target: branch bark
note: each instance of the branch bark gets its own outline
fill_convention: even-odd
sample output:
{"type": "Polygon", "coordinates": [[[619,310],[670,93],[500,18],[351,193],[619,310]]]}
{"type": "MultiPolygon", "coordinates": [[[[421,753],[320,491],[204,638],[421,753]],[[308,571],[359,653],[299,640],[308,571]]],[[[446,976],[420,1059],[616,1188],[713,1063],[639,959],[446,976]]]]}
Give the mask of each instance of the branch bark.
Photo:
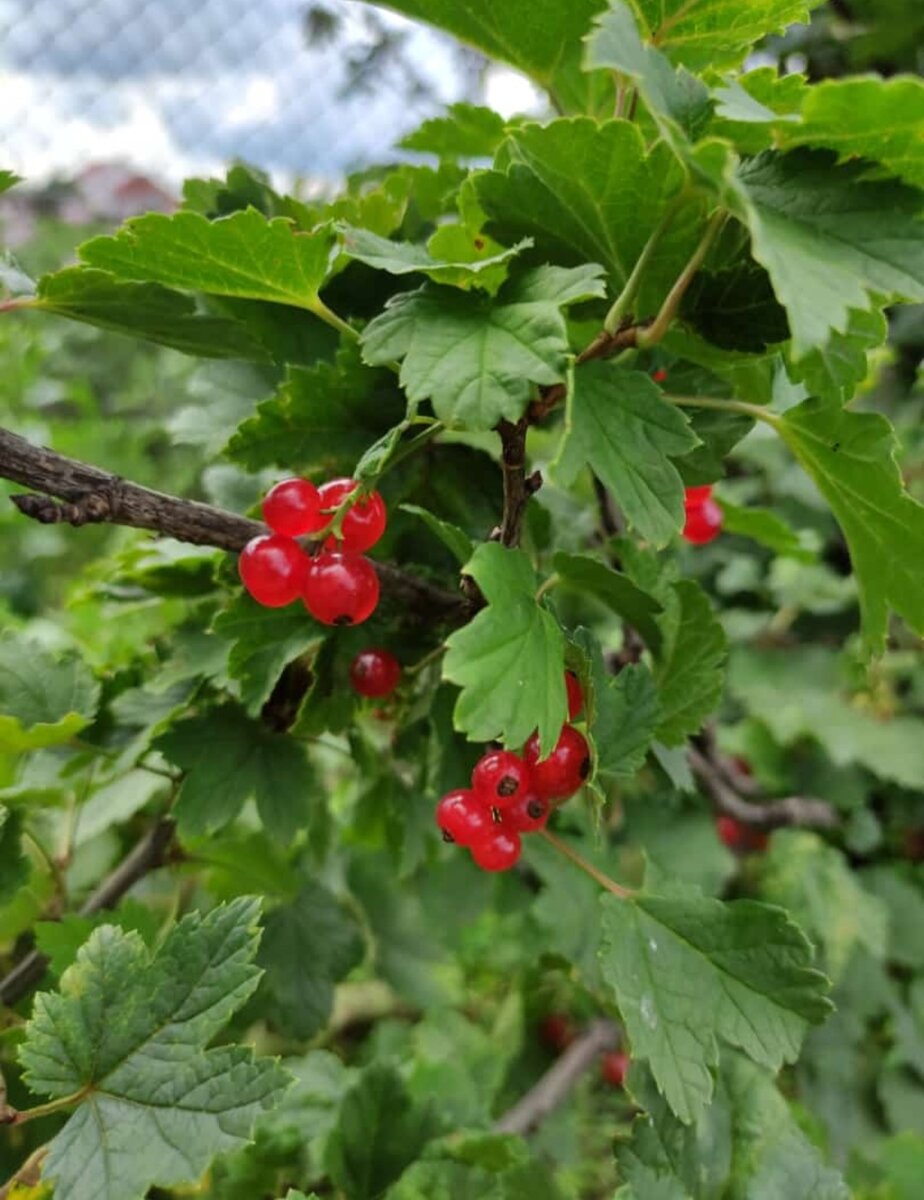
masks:
{"type": "Polygon", "coordinates": [[[498,1132],[524,1135],[532,1130],[564,1101],[577,1082],[597,1061],[602,1052],[615,1046],[618,1041],[618,1027],[609,1020],[601,1019],[592,1022],[567,1048],[549,1069],[527,1093],[495,1123],[498,1132]]]}
{"type": "Polygon", "coordinates": [[[832,806],[821,799],[797,796],[759,802],[746,799],[733,788],[719,766],[701,749],[691,745],[688,750],[688,759],[692,770],[712,799],[717,811],[755,829],[768,830],[789,826],[809,827],[831,829],[840,825],[840,816],[832,806]]]}
{"type": "Polygon", "coordinates": [[[528,500],[542,484],[542,478],[538,471],[527,477],[525,450],[528,421],[524,418],[515,423],[501,421],[497,428],[502,442],[501,462],[503,474],[504,507],[498,538],[505,547],[516,547],[519,543],[528,500]]]}

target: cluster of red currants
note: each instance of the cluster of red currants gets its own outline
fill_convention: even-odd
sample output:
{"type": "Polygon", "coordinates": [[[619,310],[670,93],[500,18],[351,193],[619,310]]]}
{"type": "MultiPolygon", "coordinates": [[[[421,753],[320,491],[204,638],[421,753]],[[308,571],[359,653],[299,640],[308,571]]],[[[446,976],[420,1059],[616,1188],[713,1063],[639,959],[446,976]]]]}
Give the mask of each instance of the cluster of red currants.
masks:
{"type": "Polygon", "coordinates": [[[712,497],[712,485],[685,488],[685,522],[682,532],[683,539],[695,545],[702,545],[711,542],[720,532],[723,522],[722,510],[712,497]]]}
{"type": "Polygon", "coordinates": [[[255,537],[244,547],[239,559],[239,573],[246,589],[257,602],[268,607],[281,607],[301,598],[313,617],[327,625],[354,625],[365,621],[375,610],[379,597],[379,580],[373,564],[363,554],[382,537],[387,520],[385,504],[377,491],[348,504],[348,499],[360,485],[353,479],[337,479],[317,487],[306,479],[290,478],[275,485],[267,494],[262,505],[263,516],[272,533],[255,537]],[[309,555],[295,538],[325,534],[339,516],[339,529],[325,537],[316,553],[309,555]]]}
{"type": "MultiPolygon", "coordinates": [[[[580,789],[590,770],[590,753],[586,738],[570,724],[565,724],[551,754],[540,759],[538,734],[532,734],[520,755],[501,749],[491,749],[480,758],[473,771],[470,788],[452,791],[442,798],[436,808],[436,821],[446,840],[467,848],[478,866],[489,871],[507,870],[516,864],[521,854],[521,834],[543,830],[554,807],[571,797],[580,789]]],[[[570,671],[565,674],[569,720],[574,720],[583,709],[583,693],[577,677],[570,671]]]]}

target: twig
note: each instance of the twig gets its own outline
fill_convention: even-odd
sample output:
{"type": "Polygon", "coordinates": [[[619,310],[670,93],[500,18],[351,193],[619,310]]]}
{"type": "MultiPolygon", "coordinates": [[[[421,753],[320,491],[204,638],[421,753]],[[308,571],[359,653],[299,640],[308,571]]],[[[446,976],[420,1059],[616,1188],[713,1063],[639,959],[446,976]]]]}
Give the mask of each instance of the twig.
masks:
{"type": "Polygon", "coordinates": [[[656,344],[664,337],[679,309],[682,300],[689,286],[705,259],[712,244],[729,215],[725,211],[720,209],[711,218],[699,243],[665,299],[653,323],[638,336],[638,345],[647,347],[656,344]]]}
{"type": "MultiPolygon", "coordinates": [[[[575,359],[576,365],[581,365],[594,359],[608,357],[618,352],[636,346],[640,332],[645,328],[644,324],[625,326],[612,333],[602,330],[575,359]]],[[[528,424],[534,424],[542,420],[568,393],[564,382],[541,388],[539,398],[530,405],[527,416],[528,424]]]]}
{"type": "MultiPolygon", "coordinates": [[[[251,538],[268,531],[263,524],[227,510],[149,489],[32,443],[0,427],[0,477],[27,486],[42,494],[12,496],[12,501],[23,514],[44,523],[67,521],[75,525],[103,522],[143,529],[186,542],[238,553],[251,538]]],[[[471,613],[471,603],[464,597],[407,574],[391,564],[374,562],[385,595],[407,611],[434,621],[462,623],[471,613]]]]}
{"type": "Polygon", "coordinates": [[[532,1130],[564,1101],[576,1083],[598,1060],[600,1054],[618,1043],[618,1027],[610,1020],[600,1019],[592,1022],[567,1048],[549,1069],[527,1093],[495,1123],[497,1132],[524,1135],[532,1130]]]}
{"type": "Polygon", "coordinates": [[[745,799],[732,787],[722,769],[701,749],[691,745],[688,749],[688,758],[692,771],[704,786],[713,801],[717,811],[755,829],[768,830],[791,826],[835,829],[840,823],[840,816],[832,806],[821,799],[797,796],[791,796],[762,803],[745,799]]]}
{"type": "MultiPolygon", "coordinates": [[[[80,914],[86,916],[114,906],[144,875],[163,864],[173,836],[174,822],[165,816],[152,826],[125,858],[101,883],[80,908],[80,914]]],[[[40,980],[49,960],[37,950],[33,949],[0,982],[0,1003],[12,1005],[29,992],[40,980]]]]}
{"type": "Polygon", "coordinates": [[[510,548],[519,545],[528,499],[541,486],[542,480],[538,472],[527,478],[526,473],[525,447],[528,421],[524,418],[514,424],[505,420],[500,422],[497,428],[501,439],[504,503],[499,535],[501,544],[510,548]]]}
{"type": "Polygon", "coordinates": [[[21,1166],[0,1189],[0,1200],[7,1200],[16,1185],[21,1184],[27,1187],[32,1187],[39,1183],[41,1176],[41,1165],[49,1150],[48,1144],[44,1144],[35,1149],[21,1166]]]}
{"type": "Polygon", "coordinates": [[[546,829],[540,829],[537,834],[581,870],[583,871],[605,890],[622,899],[629,899],[634,895],[634,891],[617,883],[591,863],[564,841],[546,829]]]}

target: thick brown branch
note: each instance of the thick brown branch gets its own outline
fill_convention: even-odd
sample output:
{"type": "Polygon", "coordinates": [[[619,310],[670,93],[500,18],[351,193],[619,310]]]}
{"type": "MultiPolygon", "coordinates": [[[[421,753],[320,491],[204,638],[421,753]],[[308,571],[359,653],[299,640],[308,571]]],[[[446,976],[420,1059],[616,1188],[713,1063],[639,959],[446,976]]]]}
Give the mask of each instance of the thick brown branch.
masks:
{"type": "Polygon", "coordinates": [[[527,478],[525,448],[528,421],[524,418],[516,423],[501,421],[497,428],[502,442],[502,460],[504,503],[502,519],[499,531],[499,539],[504,546],[513,547],[519,545],[528,499],[542,485],[541,475],[537,472],[527,478]]]}
{"type": "MultiPolygon", "coordinates": [[[[608,357],[622,350],[636,346],[639,334],[645,326],[644,324],[626,326],[612,334],[602,330],[577,357],[575,361],[578,366],[597,358],[608,357]]],[[[566,397],[567,389],[565,384],[556,384],[540,389],[540,397],[531,404],[527,417],[528,423],[535,424],[542,420],[556,405],[566,397]]]]}
{"type": "Polygon", "coordinates": [[[533,1129],[563,1102],[579,1079],[597,1062],[601,1053],[618,1043],[618,1027],[609,1020],[601,1019],[592,1022],[567,1048],[551,1067],[525,1095],[496,1122],[495,1128],[500,1132],[524,1135],[533,1129]]]}
{"type": "Polygon", "coordinates": [[[745,799],[731,785],[720,767],[700,749],[690,745],[688,752],[688,759],[692,770],[712,799],[717,811],[755,829],[770,830],[787,826],[834,828],[840,824],[840,816],[830,804],[817,798],[794,796],[760,802],[745,799]]]}
{"type": "MultiPolygon", "coordinates": [[[[186,542],[238,553],[251,538],[268,531],[260,522],[204,503],[183,499],[143,487],[97,468],[34,445],[10,431],[0,428],[0,477],[34,489],[39,494],[12,496],[12,501],[23,514],[44,523],[67,521],[75,525],[103,522],[143,529],[186,542]]],[[[471,612],[467,599],[409,575],[390,564],[374,563],[385,595],[410,612],[436,622],[462,623],[471,612]]]]}
{"type": "MultiPolygon", "coordinates": [[[[120,864],[103,880],[80,908],[80,915],[90,915],[115,906],[139,879],[164,863],[174,832],[174,822],[165,816],[155,823],[120,864]]],[[[13,1005],[40,981],[49,960],[37,950],[31,950],[0,982],[0,1003],[13,1005]]]]}

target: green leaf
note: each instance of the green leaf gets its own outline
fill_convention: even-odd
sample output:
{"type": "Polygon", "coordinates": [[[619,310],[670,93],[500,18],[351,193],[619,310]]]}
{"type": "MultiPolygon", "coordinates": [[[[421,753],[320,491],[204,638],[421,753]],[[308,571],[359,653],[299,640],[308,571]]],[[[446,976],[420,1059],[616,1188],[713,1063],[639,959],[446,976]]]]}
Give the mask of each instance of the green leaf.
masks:
{"type": "Polygon", "coordinates": [[[723,532],[747,537],[762,544],[781,556],[790,557],[802,562],[811,563],[817,561],[817,555],[806,546],[798,534],[784,520],[771,510],[752,506],[745,507],[732,504],[720,496],[718,500],[723,514],[723,532]]]}
{"type": "Polygon", "coordinates": [[[587,629],[578,629],[574,640],[589,658],[592,689],[590,696],[588,722],[594,745],[596,772],[617,780],[631,778],[643,765],[653,740],[659,714],[659,704],[657,691],[648,668],[642,664],[633,664],[625,667],[614,677],[607,672],[600,645],[587,629]]]}
{"type": "Polygon", "coordinates": [[[0,640],[0,752],[20,752],[67,742],[92,721],[99,699],[100,687],[83,661],[74,653],[58,657],[26,637],[7,633],[0,640]]]}
{"type": "Polygon", "coordinates": [[[416,291],[396,295],[362,333],[363,359],[372,366],[402,359],[400,379],[412,404],[430,399],[438,417],[448,425],[478,430],[492,428],[500,419],[519,420],[532,397],[532,384],[549,385],[564,379],[568,343],[562,308],[579,300],[604,294],[599,268],[589,265],[571,270],[548,266],[537,268],[505,284],[495,299],[429,284],[416,291]]]}
{"type": "Polygon", "coordinates": [[[0,905],[5,904],[27,883],[30,872],[29,863],[22,850],[23,812],[19,809],[11,809],[0,802],[0,905]]]}
{"type": "Polygon", "coordinates": [[[42,1172],[68,1200],[141,1200],[154,1184],[168,1188],[197,1181],[215,1154],[248,1140],[255,1117],[272,1104],[287,1084],[287,1076],[272,1059],[255,1060],[250,1050],[239,1045],[205,1049],[256,987],[260,971],[251,963],[257,947],[257,901],[245,899],[217,908],[205,916],[195,912],[183,918],[152,956],[139,936],[108,925],[95,931],[61,979],[60,992],[39,994],[20,1054],[29,1088],[55,1099],[80,1092],[81,1104],[52,1141],[42,1172]]]}
{"type": "Polygon", "coordinates": [[[906,492],[894,457],[896,446],[894,432],[886,419],[877,414],[846,411],[833,401],[810,399],[783,414],[777,428],[803,468],[812,478],[830,506],[845,535],[859,589],[864,638],[874,652],[883,648],[890,609],[900,614],[915,632],[924,634],[924,508],[906,492]]]}
{"type": "Polygon", "coordinates": [[[661,706],[661,718],[656,734],[667,747],[679,744],[690,734],[697,732],[705,719],[717,705],[722,694],[724,680],[723,667],[727,650],[726,640],[722,627],[702,589],[693,580],[682,580],[673,584],[664,616],[660,620],[664,636],[664,647],[655,671],[661,706]]]}
{"type": "Polygon", "coordinates": [[[49,969],[59,976],[77,959],[80,949],[96,929],[103,925],[115,926],[124,931],[138,933],[149,948],[156,942],[160,922],[156,913],[139,902],[129,899],[122,901],[117,909],[97,913],[92,916],[83,916],[76,913],[67,913],[58,920],[40,921],[35,925],[35,935],[37,948],[49,958],[49,969]]]}
{"type": "Polygon", "coordinates": [[[360,363],[356,346],[344,344],[334,364],[322,362],[309,369],[292,369],[276,393],[257,407],[256,414],[241,424],[228,443],[226,454],[250,471],[276,465],[295,472],[332,475],[347,474],[372,442],[403,418],[407,404],[390,371],[371,370],[360,363]]]}
{"type": "Polygon", "coordinates": [[[267,219],[253,208],[211,222],[195,212],[181,211],[172,216],[150,214],[129,220],[115,235],[94,238],[79,247],[82,260],[122,278],[219,295],[274,302],[314,310],[319,306],[318,294],[328,270],[334,235],[327,230],[311,233],[297,232],[286,218],[267,219]]]}
{"type": "Polygon", "coordinates": [[[737,211],[751,231],[753,256],[768,270],[778,298],[787,311],[796,359],[828,342],[833,331],[846,331],[852,310],[866,311],[882,298],[924,300],[924,239],[922,235],[920,192],[896,181],[864,179],[865,166],[856,162],[835,167],[832,155],[824,151],[798,150],[786,155],[764,153],[742,164],[738,169],[737,211]]]}
{"type": "Polygon", "coordinates": [[[912,877],[903,877],[896,868],[883,865],[864,870],[861,875],[862,884],[866,892],[870,892],[884,903],[888,912],[889,935],[888,940],[888,959],[918,972],[924,971],[924,891],[916,885],[912,877]]]}
{"type": "Polygon", "coordinates": [[[519,1138],[475,1134],[466,1136],[454,1135],[427,1148],[422,1159],[409,1167],[388,1194],[389,1200],[490,1200],[563,1200],[564,1194],[544,1161],[527,1157],[526,1148],[519,1138]]]}
{"type": "Polygon", "coordinates": [[[306,883],[292,903],[275,908],[265,919],[263,937],[257,961],[266,972],[257,998],[273,1026],[286,1037],[306,1040],[325,1027],[331,1012],[335,984],[345,977],[363,958],[363,940],[355,916],[348,912],[327,889],[316,883],[306,883]]]}
{"type": "Polygon", "coordinates": [[[285,841],[307,825],[318,787],[303,747],[290,737],[272,732],[230,702],[179,722],[157,741],[157,748],[185,773],[175,811],[182,832],[190,834],[214,832],[235,818],[247,799],[255,799],[260,816],[270,835],[285,841]]]}
{"type": "Polygon", "coordinates": [[[684,485],[670,457],[686,454],[699,443],[680,408],[664,400],[659,389],[646,373],[601,362],[589,362],[574,372],[568,398],[563,442],[554,469],[557,478],[566,485],[572,482],[583,465],[588,464],[615,499],[639,534],[657,546],[663,546],[682,528],[684,517],[684,485]]]}
{"type": "Polygon", "coordinates": [[[475,580],[488,603],[469,624],[449,636],[442,676],[462,688],[454,710],[455,726],[473,741],[501,740],[507,746],[518,748],[538,728],[542,753],[549,753],[556,742],[567,716],[564,680],[564,635],[551,613],[535,599],[537,579],[528,558],[521,550],[506,549],[497,543],[480,544],[464,569],[475,580]]]}
{"type": "Polygon", "coordinates": [[[302,655],[315,652],[325,639],[300,606],[269,609],[259,605],[243,592],[226,608],[217,615],[211,627],[214,632],[232,644],[228,653],[228,674],[240,682],[240,701],[249,715],[257,716],[286,665],[302,655]]]}
{"type": "Polygon", "coordinates": [[[0,193],[5,192],[21,181],[21,177],[11,171],[5,169],[0,171],[0,193]]]}
{"type": "MultiPolygon", "coordinates": [[[[480,276],[493,268],[506,263],[533,243],[527,239],[510,248],[499,248],[496,252],[479,255],[474,248],[471,256],[454,261],[434,256],[431,250],[419,244],[393,241],[380,237],[371,231],[341,224],[339,228],[342,238],[343,252],[351,258],[363,262],[372,267],[396,275],[422,273],[439,283],[446,283],[461,287],[480,286],[480,276]]],[[[455,228],[469,240],[461,226],[443,226],[440,232],[443,238],[448,228],[455,228]]]]}
{"type": "Polygon", "coordinates": [[[781,124],[777,132],[777,144],[784,149],[802,145],[821,146],[835,150],[841,160],[858,157],[881,163],[893,174],[918,187],[924,187],[924,81],[911,75],[885,79],[875,76],[828,79],[805,90],[800,123],[781,124]]]}
{"type": "Polygon", "coordinates": [[[393,1068],[382,1063],[375,1063],[365,1069],[353,1088],[344,1096],[337,1125],[328,1144],[327,1167],[333,1182],[352,1200],[377,1200],[400,1175],[407,1165],[417,1158],[433,1131],[429,1113],[413,1107],[400,1077],[393,1068]]]}
{"type": "Polygon", "coordinates": [[[401,504],[401,511],[407,512],[421,519],[428,528],[451,552],[461,565],[467,563],[472,556],[475,547],[474,543],[467,533],[454,524],[440,519],[428,510],[413,504],[401,504]]]}
{"type": "MultiPolygon", "coordinates": [[[[523,237],[533,237],[544,252],[566,265],[595,261],[605,266],[612,289],[622,288],[648,239],[683,186],[685,173],[667,146],[659,142],[648,154],[640,130],[626,120],[600,123],[584,118],[556,120],[544,126],[529,124],[515,131],[502,145],[492,171],[478,173],[473,180],[479,202],[488,216],[487,230],[507,245],[523,237]]],[[[692,202],[678,211],[647,268],[639,298],[639,312],[654,312],[692,253],[701,231],[700,207],[692,202]]]]}
{"type": "Polygon", "coordinates": [[[807,21],[809,10],[819,5],[823,0],[749,0],[745,6],[734,0],[630,0],[639,18],[643,37],[661,47],[671,60],[683,64],[693,71],[738,66],[754,44],[769,34],[783,31],[790,23],[807,21]]]}
{"type": "Polygon", "coordinates": [[[154,283],[126,282],[104,271],[85,267],[71,267],[41,278],[35,299],[30,302],[29,307],[148,340],[198,357],[267,360],[267,352],[238,321],[200,313],[191,297],[154,283]]]}
{"type": "Polygon", "coordinates": [[[662,606],[653,596],[639,587],[626,575],[589,556],[557,552],[553,558],[553,567],[565,586],[570,585],[582,594],[593,596],[637,630],[647,645],[656,652],[660,649],[662,640],[661,631],[655,616],[663,611],[662,606]]]}
{"type": "Polygon", "coordinates": [[[808,1024],[821,1022],[832,1008],[825,996],[826,979],[811,967],[811,946],[783,910],[745,899],[728,903],[692,895],[668,899],[641,893],[627,901],[608,894],[601,897],[603,930],[600,962],[604,978],[613,988],[635,1058],[647,1059],[662,1095],[684,1124],[695,1121],[711,1101],[720,1040],[739,1048],[757,1062],[774,1070],[795,1059],[808,1024]]]}
{"type": "Polygon", "coordinates": [[[766,271],[748,259],[717,272],[699,271],[688,289],[681,306],[681,316],[712,344],[726,349],[758,353],[777,343],[786,341],[790,334],[785,312],[775,297],[766,271]]]}
{"type": "Polygon", "coordinates": [[[793,361],[790,354],[786,355],[786,369],[791,380],[804,383],[808,392],[814,397],[834,400],[842,404],[853,396],[858,386],[868,376],[870,351],[884,344],[889,333],[884,313],[878,307],[870,311],[850,310],[846,332],[833,331],[826,345],[814,348],[798,361],[793,361]]]}
{"type": "Polygon", "coordinates": [[[403,138],[398,144],[403,149],[436,155],[441,158],[476,158],[492,156],[502,140],[505,132],[504,119],[492,109],[461,102],[449,106],[445,115],[424,121],[417,129],[403,138]]]}

